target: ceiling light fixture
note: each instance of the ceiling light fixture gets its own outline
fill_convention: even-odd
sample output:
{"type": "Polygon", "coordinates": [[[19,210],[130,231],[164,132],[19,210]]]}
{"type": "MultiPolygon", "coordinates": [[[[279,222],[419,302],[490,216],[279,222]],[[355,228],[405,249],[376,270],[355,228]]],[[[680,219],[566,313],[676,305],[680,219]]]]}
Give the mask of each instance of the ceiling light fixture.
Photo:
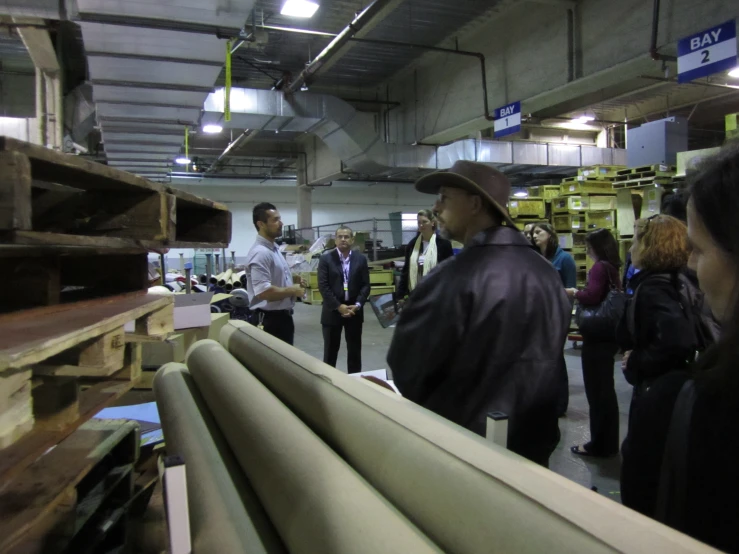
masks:
{"type": "Polygon", "coordinates": [[[215,134],[220,133],[223,129],[223,127],[219,125],[212,124],[208,124],[203,127],[203,132],[210,134],[215,134]]]}
{"type": "Polygon", "coordinates": [[[320,7],[317,3],[307,0],[286,0],[282,8],[281,15],[301,18],[311,18],[320,7]]]}
{"type": "Polygon", "coordinates": [[[586,124],[595,120],[595,118],[591,116],[584,115],[579,117],[572,120],[573,123],[586,124]]]}
{"type": "Polygon", "coordinates": [[[728,76],[734,78],[739,78],[739,66],[729,71],[728,76]]]}
{"type": "Polygon", "coordinates": [[[182,156],[175,159],[175,163],[181,165],[187,165],[191,163],[190,159],[183,156],[182,156]]]}
{"type": "Polygon", "coordinates": [[[519,192],[515,192],[513,196],[517,198],[524,198],[528,197],[528,192],[524,191],[517,191],[519,192]]]}

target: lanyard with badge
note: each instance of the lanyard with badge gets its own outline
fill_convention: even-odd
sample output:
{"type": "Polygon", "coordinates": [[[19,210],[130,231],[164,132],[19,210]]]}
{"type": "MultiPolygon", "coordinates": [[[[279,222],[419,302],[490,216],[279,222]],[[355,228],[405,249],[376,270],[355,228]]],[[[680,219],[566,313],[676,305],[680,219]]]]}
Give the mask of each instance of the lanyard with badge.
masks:
{"type": "Polygon", "coordinates": [[[345,295],[345,299],[348,299],[348,295],[349,287],[348,289],[349,279],[350,267],[350,263],[344,263],[342,260],[342,270],[344,279],[343,288],[345,295]]]}

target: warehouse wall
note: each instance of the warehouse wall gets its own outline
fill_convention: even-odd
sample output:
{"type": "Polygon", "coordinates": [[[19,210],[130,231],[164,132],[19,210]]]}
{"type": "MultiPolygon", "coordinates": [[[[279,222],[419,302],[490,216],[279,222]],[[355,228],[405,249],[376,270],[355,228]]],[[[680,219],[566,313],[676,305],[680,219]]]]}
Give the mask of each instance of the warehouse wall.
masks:
{"type": "MultiPolygon", "coordinates": [[[[459,49],[482,52],[486,57],[488,96],[491,109],[518,100],[523,101],[522,110],[541,109],[565,100],[568,94],[575,96],[600,90],[608,83],[600,78],[588,84],[591,90],[584,90],[582,82],[567,86],[567,35],[565,7],[534,2],[522,2],[476,31],[459,37],[459,49]],[[538,97],[535,105],[526,101],[538,97]]],[[[423,141],[443,142],[491,126],[482,118],[483,108],[479,64],[476,59],[435,53],[425,55],[418,67],[404,72],[389,82],[391,99],[402,103],[402,107],[391,112],[391,140],[400,143],[423,141]],[[444,133],[455,128],[457,133],[444,133]]],[[[642,74],[645,70],[660,73],[661,64],[650,60],[648,55],[653,3],[640,0],[585,0],[577,4],[576,77],[588,77],[618,67],[615,78],[621,82],[642,74]]],[[[674,43],[680,38],[739,16],[739,4],[734,0],[715,0],[711,2],[696,2],[692,0],[674,0],[663,4],[660,23],[659,46],[672,45],[664,51],[674,53],[674,43]]]]}
{"type": "MultiPolygon", "coordinates": [[[[431,207],[435,197],[417,193],[411,184],[395,184],[367,185],[343,183],[329,187],[315,187],[312,194],[313,225],[331,225],[349,221],[368,220],[373,218],[387,219],[390,212],[412,212],[431,207]]],[[[181,189],[213,200],[226,203],[233,214],[232,242],[229,250],[235,250],[237,257],[245,256],[255,239],[257,234],[252,222],[252,210],[257,203],[266,201],[277,205],[285,225],[297,223],[297,189],[293,186],[237,186],[199,185],[176,185],[181,189]]],[[[184,252],[187,259],[192,255],[192,249],[170,251],[169,257],[179,259],[179,252],[184,252]]],[[[373,225],[369,222],[363,226],[355,225],[355,231],[371,230],[373,225]]],[[[389,223],[380,223],[382,227],[389,229],[389,223]]],[[[389,241],[389,233],[382,233],[385,238],[389,241]]]]}

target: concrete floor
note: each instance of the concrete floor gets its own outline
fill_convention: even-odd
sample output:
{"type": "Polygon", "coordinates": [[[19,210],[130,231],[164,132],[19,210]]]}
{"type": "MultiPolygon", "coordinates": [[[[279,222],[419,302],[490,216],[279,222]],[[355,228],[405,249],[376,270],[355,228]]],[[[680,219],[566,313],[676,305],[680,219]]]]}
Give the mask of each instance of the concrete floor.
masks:
{"type": "MultiPolygon", "coordinates": [[[[567,415],[559,420],[562,438],[550,461],[550,469],[588,488],[596,487],[599,493],[616,501],[620,501],[619,483],[620,457],[605,459],[584,458],[570,453],[571,445],[586,443],[589,439],[588,405],[584,391],[579,350],[570,348],[565,351],[570,383],[570,402],[567,415]]],[[[300,304],[295,309],[295,347],[321,360],[323,355],[322,329],[320,323],[321,306],[300,304]]],[[[393,329],[383,329],[370,310],[365,314],[362,354],[364,371],[386,368],[386,356],[392,337],[393,329]]],[[[620,359],[616,360],[615,379],[621,418],[621,441],[625,434],[632,387],[624,380],[620,367],[620,359]]],[[[346,372],[346,349],[344,341],[339,354],[338,369],[346,372]]]]}

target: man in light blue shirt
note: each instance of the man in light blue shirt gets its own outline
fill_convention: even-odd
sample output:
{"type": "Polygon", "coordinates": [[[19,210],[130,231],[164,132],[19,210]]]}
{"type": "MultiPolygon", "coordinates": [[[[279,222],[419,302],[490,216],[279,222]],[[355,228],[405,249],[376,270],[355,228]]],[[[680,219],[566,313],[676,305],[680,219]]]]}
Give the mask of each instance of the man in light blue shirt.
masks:
{"type": "Polygon", "coordinates": [[[266,332],[292,345],[294,337],[294,325],[292,315],[296,297],[303,297],[304,291],[302,284],[294,285],[291,273],[286,261],[274,241],[281,236],[283,226],[279,211],[271,203],[260,203],[253,209],[253,222],[258,231],[257,239],[247,255],[246,267],[247,277],[247,291],[251,313],[250,322],[266,332]]]}

